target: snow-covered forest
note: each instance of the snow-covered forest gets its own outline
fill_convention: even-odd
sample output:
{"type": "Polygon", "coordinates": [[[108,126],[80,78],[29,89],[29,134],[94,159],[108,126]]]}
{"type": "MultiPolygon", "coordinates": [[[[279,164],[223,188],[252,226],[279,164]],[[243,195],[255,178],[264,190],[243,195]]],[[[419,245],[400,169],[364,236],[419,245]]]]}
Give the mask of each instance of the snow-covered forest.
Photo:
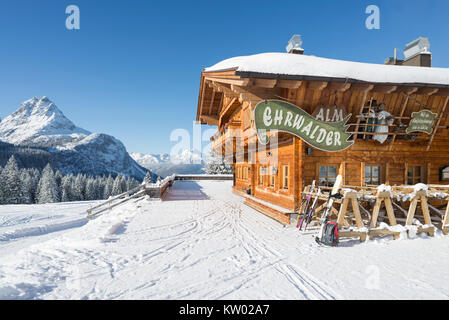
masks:
{"type": "Polygon", "coordinates": [[[115,178],[111,176],[99,176],[95,177],[82,174],[72,175],[64,175],[58,170],[54,171],[49,164],[41,171],[37,169],[20,169],[13,155],[8,161],[4,168],[0,167],[0,204],[18,204],[49,203],[106,199],[112,196],[117,195],[137,186],[139,182],[133,178],[127,178],[122,175],[117,175],[115,178]]]}
{"type": "Polygon", "coordinates": [[[214,152],[210,152],[209,156],[207,160],[205,168],[205,172],[208,174],[232,174],[233,172],[232,166],[225,160],[223,156],[215,154],[214,152]]]}

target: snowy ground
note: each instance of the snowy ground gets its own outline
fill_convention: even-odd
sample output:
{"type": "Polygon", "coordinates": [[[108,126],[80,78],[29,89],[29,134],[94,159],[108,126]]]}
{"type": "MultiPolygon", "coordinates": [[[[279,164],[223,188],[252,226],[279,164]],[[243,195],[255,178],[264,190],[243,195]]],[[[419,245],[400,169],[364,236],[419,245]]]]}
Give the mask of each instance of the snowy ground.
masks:
{"type": "Polygon", "coordinates": [[[357,241],[345,241],[337,248],[318,247],[313,239],[314,229],[304,234],[292,228],[283,226],[243,204],[243,199],[231,193],[231,181],[177,181],[162,202],[143,200],[121,206],[89,222],[83,219],[88,203],[0,207],[0,298],[5,299],[347,299],[449,299],[449,238],[438,233],[433,239],[424,236],[409,240],[378,240],[361,244],[357,241]]]}

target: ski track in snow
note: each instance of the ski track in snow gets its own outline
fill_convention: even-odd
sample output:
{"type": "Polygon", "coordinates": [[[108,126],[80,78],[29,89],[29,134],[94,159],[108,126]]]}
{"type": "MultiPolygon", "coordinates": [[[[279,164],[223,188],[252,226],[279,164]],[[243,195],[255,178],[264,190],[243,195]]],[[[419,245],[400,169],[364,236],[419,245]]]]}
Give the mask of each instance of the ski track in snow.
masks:
{"type": "MultiPolygon", "coordinates": [[[[32,236],[63,229],[54,238],[33,242],[10,255],[0,255],[0,299],[314,299],[340,299],[363,295],[384,298],[401,298],[408,289],[420,293],[417,297],[449,298],[445,285],[449,280],[445,274],[436,277],[442,282],[433,281],[431,270],[426,277],[408,280],[407,275],[414,273],[411,269],[397,277],[398,265],[376,261],[385,254],[386,261],[393,261],[396,252],[387,250],[411,241],[364,244],[349,242],[336,249],[315,246],[311,231],[302,233],[291,227],[286,227],[244,205],[243,199],[230,193],[230,182],[205,181],[201,182],[176,182],[166,197],[166,201],[149,201],[145,199],[130,202],[112,210],[87,223],[79,219],[50,222],[44,219],[44,225],[26,227],[31,218],[21,215],[15,217],[0,216],[0,238],[6,244],[12,241],[22,241],[19,236],[31,242],[32,236]],[[383,281],[384,291],[368,291],[364,288],[366,279],[365,266],[370,264],[382,263],[382,273],[399,280],[391,285],[388,277],[383,281]],[[1,233],[1,226],[7,227],[9,233],[1,233]],[[18,228],[10,230],[14,224],[18,228]],[[376,257],[375,250],[380,252],[376,257]]],[[[442,238],[428,240],[417,237],[419,241],[446,240],[442,238]]],[[[430,261],[426,268],[435,268],[430,261]]],[[[405,261],[409,256],[399,257],[405,261]]]]}

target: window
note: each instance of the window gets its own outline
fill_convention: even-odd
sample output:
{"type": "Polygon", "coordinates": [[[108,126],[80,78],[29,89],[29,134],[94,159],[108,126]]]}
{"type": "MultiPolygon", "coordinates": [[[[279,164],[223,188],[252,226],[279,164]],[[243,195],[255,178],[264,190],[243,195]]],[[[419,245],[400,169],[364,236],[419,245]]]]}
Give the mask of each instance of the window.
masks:
{"type": "Polygon", "coordinates": [[[365,185],[379,185],[380,183],[380,167],[378,166],[365,166],[365,174],[364,179],[365,185]]]}
{"type": "Polygon", "coordinates": [[[244,167],[243,170],[243,179],[245,179],[246,181],[247,177],[247,167],[244,167]]]}
{"type": "Polygon", "coordinates": [[[273,166],[271,166],[269,167],[270,181],[270,186],[273,187],[275,186],[275,171],[273,166]]]}
{"type": "Polygon", "coordinates": [[[283,189],[289,189],[289,167],[288,165],[284,165],[283,168],[283,189]]]}
{"type": "Polygon", "coordinates": [[[422,173],[423,173],[422,166],[408,166],[407,171],[407,184],[412,185],[423,182],[422,173]]]}
{"type": "Polygon", "coordinates": [[[337,167],[335,166],[320,166],[319,169],[319,184],[325,186],[333,186],[336,180],[337,174],[337,167]]]}
{"type": "Polygon", "coordinates": [[[265,170],[265,169],[266,168],[261,166],[259,169],[259,185],[263,185],[264,180],[263,178],[265,170]]]}

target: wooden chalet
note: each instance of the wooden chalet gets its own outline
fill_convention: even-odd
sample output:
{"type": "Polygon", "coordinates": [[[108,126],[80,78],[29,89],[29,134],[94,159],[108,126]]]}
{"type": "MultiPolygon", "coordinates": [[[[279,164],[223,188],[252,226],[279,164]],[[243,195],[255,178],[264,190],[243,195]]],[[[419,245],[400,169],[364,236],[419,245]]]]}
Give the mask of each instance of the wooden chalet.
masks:
{"type": "MultiPolygon", "coordinates": [[[[233,58],[218,63],[202,71],[196,120],[198,123],[218,126],[217,132],[212,138],[214,151],[225,156],[234,168],[234,191],[247,197],[248,204],[284,223],[289,223],[290,213],[297,212],[305,189],[314,180],[323,187],[332,185],[337,175],[341,173],[345,187],[359,190],[365,186],[367,190],[382,184],[400,187],[419,183],[442,186],[449,184],[449,69],[419,66],[409,66],[401,60],[401,65],[373,64],[334,60],[305,55],[301,53],[269,53],[233,58]],[[330,151],[312,145],[299,136],[282,130],[269,135],[271,139],[267,145],[261,145],[255,126],[255,109],[258,104],[271,101],[283,101],[305,111],[308,115],[325,123],[340,121],[348,117],[345,128],[350,137],[350,146],[340,151],[330,151]]],[[[413,61],[421,61],[430,59],[416,59],[416,54],[413,61]]]]}

